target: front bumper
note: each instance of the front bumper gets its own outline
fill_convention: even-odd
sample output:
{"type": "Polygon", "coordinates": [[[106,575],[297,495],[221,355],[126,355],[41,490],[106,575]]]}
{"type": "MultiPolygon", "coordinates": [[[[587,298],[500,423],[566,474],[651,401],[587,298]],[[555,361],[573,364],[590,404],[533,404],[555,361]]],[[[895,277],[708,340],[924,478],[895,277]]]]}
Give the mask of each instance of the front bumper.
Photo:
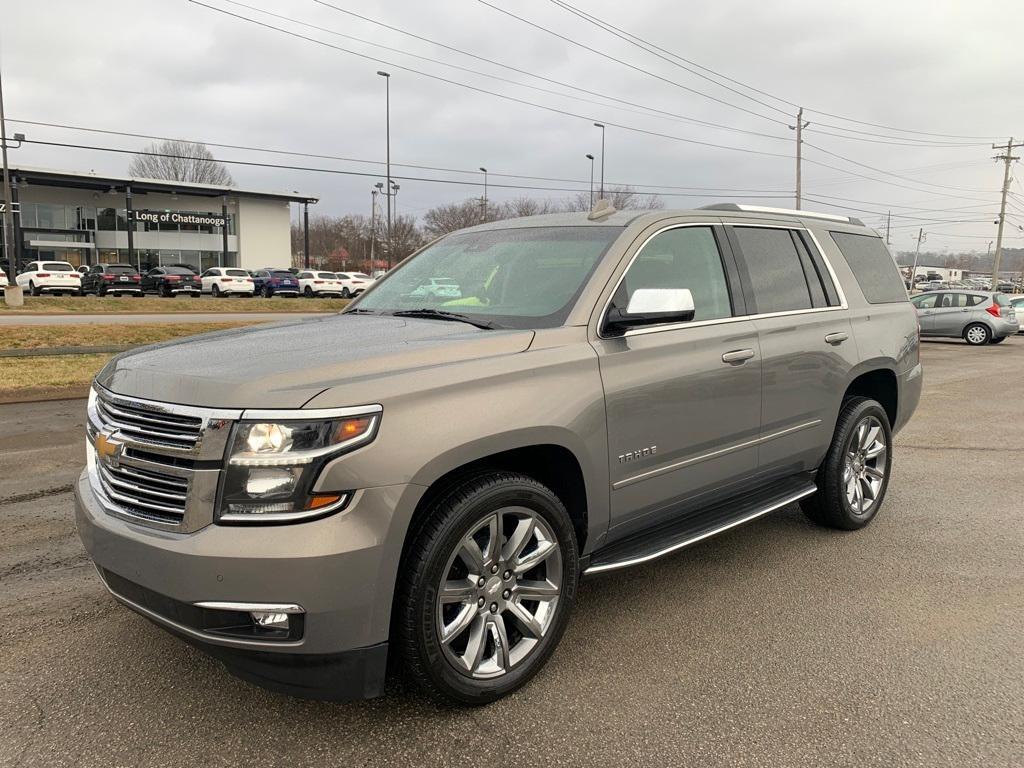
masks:
{"type": "Polygon", "coordinates": [[[364,698],[382,693],[392,598],[405,530],[422,489],[408,484],[359,490],[348,508],[327,518],[293,525],[241,526],[209,525],[190,534],[171,533],[108,515],[92,491],[85,471],[75,487],[76,523],[85,548],[101,573],[114,574],[103,581],[116,598],[149,619],[222,660],[231,672],[267,687],[306,697],[337,699],[364,698]],[[209,631],[195,616],[196,604],[209,602],[294,603],[303,609],[301,637],[285,639],[240,639],[209,631]]]}

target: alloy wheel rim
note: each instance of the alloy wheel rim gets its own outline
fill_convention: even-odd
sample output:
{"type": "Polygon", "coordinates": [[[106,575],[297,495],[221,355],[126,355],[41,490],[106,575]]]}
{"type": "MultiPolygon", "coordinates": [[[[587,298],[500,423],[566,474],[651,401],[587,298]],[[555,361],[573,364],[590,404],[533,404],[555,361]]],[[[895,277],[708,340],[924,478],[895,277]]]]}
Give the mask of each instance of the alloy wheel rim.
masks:
{"type": "Polygon", "coordinates": [[[857,424],[845,461],[843,479],[847,501],[855,514],[863,515],[871,511],[877,502],[885,480],[887,453],[886,434],[879,419],[874,416],[867,416],[857,424]]]}
{"type": "Polygon", "coordinates": [[[557,539],[548,523],[532,509],[514,506],[502,508],[479,519],[461,540],[448,560],[440,581],[435,609],[437,635],[446,658],[459,673],[477,679],[488,679],[506,675],[534,653],[552,625],[562,588],[562,555],[557,539]]]}

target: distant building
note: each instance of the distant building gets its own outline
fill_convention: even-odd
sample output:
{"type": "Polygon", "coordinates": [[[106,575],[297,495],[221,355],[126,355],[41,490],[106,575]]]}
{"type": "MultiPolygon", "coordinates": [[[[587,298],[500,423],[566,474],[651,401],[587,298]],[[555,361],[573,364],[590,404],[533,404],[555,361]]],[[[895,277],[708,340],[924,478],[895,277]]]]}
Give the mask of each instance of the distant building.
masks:
{"type": "Polygon", "coordinates": [[[229,266],[253,269],[270,266],[288,267],[291,262],[290,203],[316,203],[318,199],[303,195],[249,190],[203,184],[122,177],[24,167],[10,169],[15,215],[14,245],[19,268],[34,260],[63,260],[75,265],[115,262],[132,264],[141,271],[167,264],[187,264],[201,271],[214,266],[229,266]]]}

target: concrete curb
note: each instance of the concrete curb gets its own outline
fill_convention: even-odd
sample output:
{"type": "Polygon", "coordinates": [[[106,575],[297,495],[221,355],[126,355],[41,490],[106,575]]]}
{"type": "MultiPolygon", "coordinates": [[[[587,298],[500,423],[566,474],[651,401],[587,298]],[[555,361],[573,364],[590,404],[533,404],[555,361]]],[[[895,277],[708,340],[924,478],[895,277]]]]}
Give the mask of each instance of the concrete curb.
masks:
{"type": "Polygon", "coordinates": [[[88,397],[90,384],[70,387],[42,387],[30,388],[9,392],[0,392],[0,404],[4,405],[15,404],[20,404],[59,400],[83,399],[88,397]]]}
{"type": "Polygon", "coordinates": [[[0,350],[0,358],[12,358],[46,356],[80,355],[123,352],[141,345],[123,345],[117,346],[111,345],[109,346],[87,346],[65,347],[35,348],[0,350]]]}

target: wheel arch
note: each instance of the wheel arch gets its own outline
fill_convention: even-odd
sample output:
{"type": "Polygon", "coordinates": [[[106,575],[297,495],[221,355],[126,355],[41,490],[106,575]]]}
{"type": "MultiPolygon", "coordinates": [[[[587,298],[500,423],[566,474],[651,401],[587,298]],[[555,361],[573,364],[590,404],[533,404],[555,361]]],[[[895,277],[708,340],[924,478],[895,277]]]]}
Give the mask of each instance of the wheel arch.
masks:
{"type": "Polygon", "coordinates": [[[883,407],[894,430],[899,416],[899,379],[891,363],[868,363],[855,369],[854,374],[846,388],[841,401],[845,402],[852,397],[861,396],[875,400],[883,407]]]}

